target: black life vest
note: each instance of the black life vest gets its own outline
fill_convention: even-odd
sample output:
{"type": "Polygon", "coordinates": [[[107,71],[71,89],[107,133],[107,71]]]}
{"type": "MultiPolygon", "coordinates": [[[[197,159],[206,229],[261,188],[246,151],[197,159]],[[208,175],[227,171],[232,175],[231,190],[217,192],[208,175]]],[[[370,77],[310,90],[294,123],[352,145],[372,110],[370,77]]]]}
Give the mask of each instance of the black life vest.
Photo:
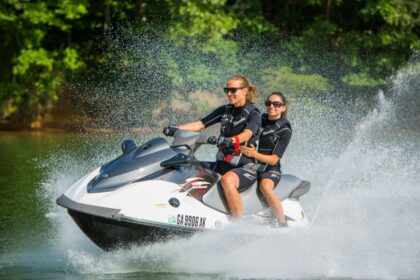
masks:
{"type": "MultiPolygon", "coordinates": [[[[256,111],[259,113],[259,109],[252,104],[249,103],[244,106],[236,109],[233,105],[229,104],[225,106],[225,111],[221,119],[221,135],[224,137],[231,137],[240,134],[246,128],[247,124],[248,117],[252,111],[256,111]]],[[[234,157],[230,164],[236,166],[254,162],[253,158],[244,157],[241,152],[239,155],[234,156],[234,157]]],[[[258,135],[254,135],[244,144],[249,147],[251,144],[255,145],[258,135]]],[[[222,151],[224,155],[228,155],[234,152],[232,147],[224,151],[222,151]]],[[[223,160],[223,157],[220,152],[217,155],[217,160],[223,160]]]]}
{"type": "MultiPolygon", "coordinates": [[[[291,124],[287,119],[283,117],[278,120],[274,122],[269,120],[267,114],[262,114],[262,125],[260,135],[259,137],[258,152],[262,154],[270,155],[272,154],[277,143],[279,139],[279,134],[282,130],[287,129],[291,130],[291,124]]],[[[275,167],[280,168],[280,161],[275,165],[271,167],[275,167]]],[[[259,169],[260,173],[265,168],[260,167],[259,169]]],[[[260,164],[262,165],[268,166],[267,164],[260,164]]]]}

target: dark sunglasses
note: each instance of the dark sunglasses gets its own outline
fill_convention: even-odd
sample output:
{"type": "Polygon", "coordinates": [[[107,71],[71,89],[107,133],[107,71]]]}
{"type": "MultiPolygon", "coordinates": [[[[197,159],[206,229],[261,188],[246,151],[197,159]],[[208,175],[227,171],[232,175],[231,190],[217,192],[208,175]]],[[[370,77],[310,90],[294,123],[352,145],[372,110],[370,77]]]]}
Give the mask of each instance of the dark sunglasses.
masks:
{"type": "Polygon", "coordinates": [[[279,101],[273,101],[275,102],[269,101],[265,101],[265,103],[266,107],[270,107],[272,105],[276,108],[278,108],[284,105],[283,104],[283,103],[279,101]]]}
{"type": "Polygon", "coordinates": [[[226,94],[228,94],[230,92],[234,94],[236,93],[238,89],[242,89],[245,87],[234,88],[230,88],[224,87],[224,89],[223,89],[226,94]]]}

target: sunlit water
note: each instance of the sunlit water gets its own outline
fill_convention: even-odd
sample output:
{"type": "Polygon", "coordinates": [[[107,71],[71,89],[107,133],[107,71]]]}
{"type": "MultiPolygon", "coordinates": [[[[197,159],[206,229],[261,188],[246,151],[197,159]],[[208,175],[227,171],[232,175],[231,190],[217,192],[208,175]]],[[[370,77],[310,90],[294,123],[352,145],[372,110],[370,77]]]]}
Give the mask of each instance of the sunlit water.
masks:
{"type": "MultiPolygon", "coordinates": [[[[58,137],[55,141],[43,136],[36,147],[51,144],[50,148],[42,148],[42,153],[24,160],[20,164],[28,164],[37,170],[35,178],[14,178],[25,175],[25,171],[13,173],[3,171],[1,185],[4,194],[10,179],[29,184],[33,179],[35,191],[21,191],[20,196],[33,196],[32,201],[26,197],[23,203],[10,203],[6,206],[0,205],[2,222],[2,246],[0,264],[0,278],[86,278],[100,276],[106,279],[124,278],[180,279],[273,278],[376,278],[418,278],[420,274],[420,153],[419,108],[420,74],[419,67],[414,65],[401,70],[390,82],[390,86],[377,94],[374,106],[358,109],[361,103],[343,105],[330,103],[311,112],[310,108],[301,108],[297,98],[290,108],[290,117],[294,125],[293,140],[283,160],[284,172],[294,174],[312,183],[311,191],[300,199],[312,224],[305,229],[271,231],[262,237],[250,225],[242,224],[222,232],[198,234],[190,238],[104,253],[87,239],[63,209],[55,205],[55,199],[82,175],[96,166],[118,155],[120,140],[132,136],[139,144],[157,133],[121,135],[109,134],[58,137]],[[293,114],[293,107],[307,113],[305,116],[293,114]],[[25,217],[12,219],[20,214],[25,217]],[[363,110],[368,112],[360,117],[363,110]]],[[[2,134],[2,144],[5,152],[9,144],[2,134]]],[[[199,153],[202,158],[208,157],[208,147],[199,153]]],[[[3,197],[1,201],[14,201],[13,192],[8,200],[3,197]]],[[[23,139],[28,136],[21,135],[13,139],[23,139]]],[[[21,186],[12,184],[16,189],[21,186]]]]}

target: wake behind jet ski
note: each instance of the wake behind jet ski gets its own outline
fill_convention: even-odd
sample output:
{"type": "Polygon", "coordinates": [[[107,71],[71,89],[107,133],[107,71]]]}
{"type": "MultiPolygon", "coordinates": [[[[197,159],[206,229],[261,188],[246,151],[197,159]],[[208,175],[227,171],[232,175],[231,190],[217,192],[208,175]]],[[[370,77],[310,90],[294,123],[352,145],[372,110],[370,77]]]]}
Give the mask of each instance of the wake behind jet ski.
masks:
{"type": "MultiPolygon", "coordinates": [[[[179,130],[175,133],[172,145],[163,137],[157,137],[140,146],[129,140],[125,140],[122,145],[122,155],[89,173],[75,183],[62,195],[57,200],[57,204],[65,207],[81,230],[100,248],[107,250],[122,246],[160,241],[177,236],[183,236],[202,231],[221,230],[232,222],[219,181],[221,175],[212,171],[212,163],[199,161],[195,157],[195,151],[203,144],[208,144],[209,137],[200,133],[179,130]]],[[[275,190],[282,202],[289,227],[306,226],[308,221],[298,198],[309,190],[311,184],[294,176],[284,174],[275,190]]],[[[266,206],[257,191],[256,182],[252,187],[241,193],[245,217],[262,218],[267,211],[266,206]]]]}

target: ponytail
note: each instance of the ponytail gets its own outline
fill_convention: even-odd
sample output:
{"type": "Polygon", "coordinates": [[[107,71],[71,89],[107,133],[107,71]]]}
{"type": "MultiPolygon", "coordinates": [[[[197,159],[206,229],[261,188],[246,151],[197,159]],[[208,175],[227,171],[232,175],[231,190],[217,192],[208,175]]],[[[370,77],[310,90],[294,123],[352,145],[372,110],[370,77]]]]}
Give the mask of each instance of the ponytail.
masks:
{"type": "Polygon", "coordinates": [[[243,83],[242,84],[243,87],[248,89],[246,97],[246,102],[249,103],[255,103],[259,95],[257,89],[256,85],[255,85],[252,83],[243,75],[237,74],[239,75],[234,75],[229,78],[228,80],[239,80],[243,83]]]}

